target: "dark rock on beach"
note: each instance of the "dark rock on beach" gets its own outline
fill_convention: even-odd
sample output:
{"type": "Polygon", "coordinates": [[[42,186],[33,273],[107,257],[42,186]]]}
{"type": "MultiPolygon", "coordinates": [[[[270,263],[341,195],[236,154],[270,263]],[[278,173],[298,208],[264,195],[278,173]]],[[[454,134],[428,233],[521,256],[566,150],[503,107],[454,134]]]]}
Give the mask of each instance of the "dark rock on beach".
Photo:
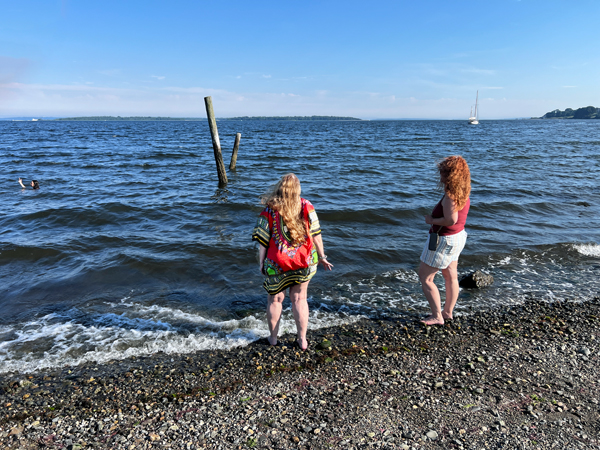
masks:
{"type": "Polygon", "coordinates": [[[493,276],[482,272],[478,270],[461,278],[459,282],[459,286],[463,288],[470,289],[479,289],[487,287],[493,284],[494,280],[493,276]]]}
{"type": "Polygon", "coordinates": [[[271,347],[264,339],[244,348],[179,355],[158,354],[151,357],[51,370],[38,373],[0,376],[0,449],[249,449],[372,449],[599,449],[600,400],[600,299],[585,302],[528,302],[522,305],[458,317],[442,326],[427,327],[405,319],[361,320],[351,324],[309,332],[309,350],[300,352],[292,336],[284,336],[279,346],[271,347]]]}

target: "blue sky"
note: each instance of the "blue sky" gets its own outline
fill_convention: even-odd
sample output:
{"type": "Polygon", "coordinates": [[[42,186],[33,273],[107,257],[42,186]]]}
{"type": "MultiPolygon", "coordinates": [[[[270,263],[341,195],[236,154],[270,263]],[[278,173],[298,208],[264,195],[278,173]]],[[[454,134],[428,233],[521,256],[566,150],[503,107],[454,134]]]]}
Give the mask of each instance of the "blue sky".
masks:
{"type": "Polygon", "coordinates": [[[466,119],[479,89],[481,120],[539,116],[550,110],[600,105],[600,52],[598,46],[599,0],[529,0],[313,1],[192,1],[0,0],[0,117],[29,116],[142,115],[146,116],[205,117],[203,97],[212,96],[217,117],[252,115],[342,115],[368,119],[391,118],[466,119]]]}

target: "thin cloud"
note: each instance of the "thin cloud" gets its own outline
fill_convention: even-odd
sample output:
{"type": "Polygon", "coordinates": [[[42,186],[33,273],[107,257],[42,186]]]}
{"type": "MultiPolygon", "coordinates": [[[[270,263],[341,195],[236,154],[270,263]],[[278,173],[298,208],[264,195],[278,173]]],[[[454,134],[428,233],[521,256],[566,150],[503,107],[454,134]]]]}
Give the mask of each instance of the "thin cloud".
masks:
{"type": "Polygon", "coordinates": [[[404,86],[412,85],[416,89],[423,90],[418,86],[427,86],[428,89],[434,89],[443,92],[467,89],[472,89],[474,80],[478,80],[482,77],[496,77],[498,73],[494,70],[475,67],[466,64],[448,63],[439,63],[437,64],[412,64],[408,66],[409,70],[404,79],[404,86]]]}
{"type": "Polygon", "coordinates": [[[99,87],[84,85],[69,85],[53,84],[51,85],[41,84],[8,83],[0,84],[0,88],[27,91],[78,91],[101,92],[113,92],[118,91],[121,89],[99,87]]]}
{"type": "MultiPolygon", "coordinates": [[[[206,112],[202,101],[203,97],[212,96],[216,117],[227,117],[273,115],[345,115],[364,118],[409,118],[462,119],[467,108],[465,98],[449,98],[442,96],[435,98],[422,98],[390,92],[365,91],[361,92],[335,92],[324,90],[314,90],[310,92],[274,92],[230,91],[200,87],[182,87],[174,86],[162,87],[126,88],[102,87],[86,85],[40,84],[0,83],[0,91],[8,101],[3,101],[3,116],[56,116],[71,117],[75,116],[116,115],[126,116],[149,115],[179,117],[205,117],[206,112]]],[[[511,111],[518,110],[522,116],[539,116],[540,106],[499,99],[486,101],[486,118],[513,117],[511,111]]],[[[461,86],[457,88],[463,90],[468,86],[461,86]]]]}
{"type": "Polygon", "coordinates": [[[565,86],[561,86],[564,88],[577,88],[577,86],[567,85],[565,86]]]}
{"type": "Polygon", "coordinates": [[[462,73],[476,74],[485,75],[493,75],[497,74],[495,70],[484,69],[470,68],[466,68],[461,70],[462,73]]]}
{"type": "Polygon", "coordinates": [[[160,88],[159,91],[165,91],[183,94],[198,94],[205,95],[228,94],[234,94],[230,92],[223,90],[214,89],[199,87],[191,87],[187,88],[183,87],[172,86],[168,87],[160,88]]]}
{"type": "Polygon", "coordinates": [[[263,74],[262,77],[263,78],[267,79],[271,78],[271,75],[267,75],[263,74]]]}
{"type": "Polygon", "coordinates": [[[154,78],[158,80],[163,80],[167,77],[164,76],[161,76],[151,75],[151,78],[154,78]]]}

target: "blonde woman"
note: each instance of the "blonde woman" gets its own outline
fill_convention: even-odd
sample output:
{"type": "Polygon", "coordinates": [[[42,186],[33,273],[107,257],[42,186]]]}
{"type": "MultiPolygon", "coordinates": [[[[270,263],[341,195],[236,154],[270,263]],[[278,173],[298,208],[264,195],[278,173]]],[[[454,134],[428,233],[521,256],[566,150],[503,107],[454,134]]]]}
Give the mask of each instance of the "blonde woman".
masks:
{"type": "Polygon", "coordinates": [[[307,290],[309,282],[316,272],[318,263],[329,271],[334,266],[328,262],[324,250],[319,221],[313,206],[310,202],[300,197],[301,187],[299,179],[293,174],[287,174],[282,177],[273,190],[261,199],[266,206],[259,216],[257,225],[253,233],[252,239],[259,242],[259,270],[265,278],[263,285],[268,294],[267,311],[267,320],[270,333],[268,340],[271,345],[276,346],[285,291],[288,288],[297,330],[297,343],[303,351],[309,346],[306,337],[309,314],[307,300],[307,290]]]}
{"type": "Polygon", "coordinates": [[[439,183],[443,188],[444,194],[442,198],[434,208],[431,215],[425,215],[425,222],[430,225],[430,238],[438,236],[436,250],[430,250],[427,242],[420,257],[419,277],[422,284],[422,290],[431,308],[431,315],[422,321],[425,325],[443,325],[446,320],[453,320],[453,311],[459,295],[459,285],[457,277],[457,265],[459,256],[465,245],[467,236],[465,225],[470,207],[470,198],[471,184],[470,171],[466,160],[460,156],[449,156],[437,164],[440,176],[439,183]],[[445,281],[445,301],[443,311],[441,307],[440,294],[434,280],[435,275],[440,269],[445,281]]]}

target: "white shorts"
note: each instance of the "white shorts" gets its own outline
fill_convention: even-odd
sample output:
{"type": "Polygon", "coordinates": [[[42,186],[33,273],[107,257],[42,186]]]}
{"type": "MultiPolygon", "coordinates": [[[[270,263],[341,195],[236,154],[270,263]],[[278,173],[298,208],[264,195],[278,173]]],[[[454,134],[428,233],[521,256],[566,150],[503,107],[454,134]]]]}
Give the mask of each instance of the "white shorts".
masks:
{"type": "Polygon", "coordinates": [[[463,230],[457,234],[446,236],[439,236],[439,242],[436,251],[432,251],[428,250],[429,234],[420,258],[422,262],[434,268],[443,269],[447,268],[451,262],[458,260],[460,254],[464,248],[468,234],[463,230]]]}

